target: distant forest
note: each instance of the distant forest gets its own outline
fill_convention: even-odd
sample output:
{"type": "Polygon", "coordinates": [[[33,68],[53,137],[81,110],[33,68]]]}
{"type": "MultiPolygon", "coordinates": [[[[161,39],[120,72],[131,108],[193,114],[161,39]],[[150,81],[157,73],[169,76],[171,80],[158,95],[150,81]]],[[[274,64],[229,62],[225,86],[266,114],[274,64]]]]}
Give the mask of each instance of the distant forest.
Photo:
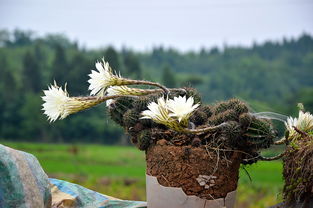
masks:
{"type": "Polygon", "coordinates": [[[81,142],[116,144],[128,144],[128,140],[122,129],[109,120],[105,105],[100,105],[94,108],[53,123],[48,122],[41,110],[43,90],[47,88],[48,84],[56,80],[58,84],[63,86],[67,82],[67,89],[71,96],[88,95],[88,75],[94,67],[95,61],[104,57],[116,71],[120,71],[122,76],[159,82],[169,87],[176,87],[191,86],[197,88],[202,94],[204,103],[210,103],[234,97],[238,97],[249,103],[253,111],[272,111],[289,115],[297,115],[297,103],[302,102],[307,110],[313,112],[313,39],[311,35],[304,34],[295,39],[283,39],[277,42],[269,41],[249,47],[245,47],[203,48],[197,51],[181,52],[172,48],[157,47],[145,52],[134,51],[128,48],[117,50],[113,46],[97,49],[87,49],[63,35],[55,34],[39,37],[32,32],[18,30],[12,31],[0,30],[0,139],[25,141],[64,142],[72,143],[81,142]]]}

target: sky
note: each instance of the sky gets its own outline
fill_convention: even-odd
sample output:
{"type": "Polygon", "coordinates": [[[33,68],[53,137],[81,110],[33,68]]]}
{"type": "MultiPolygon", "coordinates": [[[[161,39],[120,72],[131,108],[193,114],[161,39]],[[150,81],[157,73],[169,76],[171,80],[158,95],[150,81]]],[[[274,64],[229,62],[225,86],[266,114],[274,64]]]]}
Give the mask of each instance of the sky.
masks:
{"type": "Polygon", "coordinates": [[[142,0],[26,0],[0,0],[0,29],[12,30],[16,28],[35,31],[38,37],[49,33],[63,33],[71,39],[79,42],[81,46],[89,48],[98,48],[112,45],[118,48],[124,46],[139,50],[148,50],[155,46],[172,47],[183,51],[192,50],[197,50],[202,47],[210,48],[214,46],[235,45],[250,46],[253,42],[261,43],[267,40],[280,40],[284,37],[288,38],[297,37],[305,32],[313,35],[313,0],[188,0],[158,0],[152,1],[142,0]]]}

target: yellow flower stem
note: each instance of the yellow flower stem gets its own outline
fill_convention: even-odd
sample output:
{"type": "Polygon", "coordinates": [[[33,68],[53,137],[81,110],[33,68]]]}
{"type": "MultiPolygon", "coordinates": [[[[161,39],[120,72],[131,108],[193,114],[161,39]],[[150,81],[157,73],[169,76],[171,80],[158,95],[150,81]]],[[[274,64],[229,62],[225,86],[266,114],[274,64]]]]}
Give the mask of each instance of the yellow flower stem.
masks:
{"type": "Polygon", "coordinates": [[[158,83],[154,82],[147,81],[141,80],[135,80],[127,79],[123,79],[122,84],[123,85],[148,85],[158,87],[162,89],[165,93],[167,96],[170,92],[170,90],[164,86],[158,83]]]}
{"type": "Polygon", "coordinates": [[[94,96],[78,97],[72,97],[73,99],[78,101],[81,102],[81,106],[78,106],[80,107],[76,109],[78,110],[72,113],[74,113],[82,111],[95,106],[104,102],[111,99],[115,99],[121,97],[132,97],[128,95],[113,95],[111,96],[98,97],[94,96]]]}
{"type": "MultiPolygon", "coordinates": [[[[141,93],[140,95],[146,95],[155,93],[159,93],[163,91],[162,89],[141,89],[141,93]]],[[[182,88],[168,88],[169,91],[172,92],[178,91],[185,92],[186,92],[186,90],[182,88]]],[[[139,95],[139,93],[137,94],[139,95]]]]}

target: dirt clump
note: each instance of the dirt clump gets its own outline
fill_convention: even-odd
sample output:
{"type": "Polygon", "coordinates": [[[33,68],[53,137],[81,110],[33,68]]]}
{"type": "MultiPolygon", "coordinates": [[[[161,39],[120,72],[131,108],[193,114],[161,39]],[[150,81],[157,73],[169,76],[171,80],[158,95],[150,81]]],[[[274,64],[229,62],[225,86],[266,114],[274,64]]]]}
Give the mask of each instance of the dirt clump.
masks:
{"type": "Polygon", "coordinates": [[[164,186],[169,187],[181,187],[187,195],[193,195],[210,200],[225,197],[230,192],[236,190],[237,186],[239,170],[242,154],[235,151],[228,151],[226,152],[209,150],[204,147],[183,146],[165,145],[164,140],[158,144],[150,146],[146,152],[147,170],[147,174],[157,177],[159,183],[164,186]]]}

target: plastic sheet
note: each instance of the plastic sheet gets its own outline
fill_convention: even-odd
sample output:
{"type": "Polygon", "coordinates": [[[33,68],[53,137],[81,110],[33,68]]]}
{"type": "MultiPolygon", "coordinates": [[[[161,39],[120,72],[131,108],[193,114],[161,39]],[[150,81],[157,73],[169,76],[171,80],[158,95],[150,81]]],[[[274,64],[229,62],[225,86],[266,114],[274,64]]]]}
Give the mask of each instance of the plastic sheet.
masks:
{"type": "Polygon", "coordinates": [[[166,187],[159,184],[156,177],[148,175],[146,175],[147,197],[148,208],[193,208],[199,207],[204,208],[233,208],[235,203],[236,194],[236,190],[228,193],[226,197],[212,200],[208,200],[200,198],[196,196],[187,196],[181,188],[170,187],[166,187]]]}

